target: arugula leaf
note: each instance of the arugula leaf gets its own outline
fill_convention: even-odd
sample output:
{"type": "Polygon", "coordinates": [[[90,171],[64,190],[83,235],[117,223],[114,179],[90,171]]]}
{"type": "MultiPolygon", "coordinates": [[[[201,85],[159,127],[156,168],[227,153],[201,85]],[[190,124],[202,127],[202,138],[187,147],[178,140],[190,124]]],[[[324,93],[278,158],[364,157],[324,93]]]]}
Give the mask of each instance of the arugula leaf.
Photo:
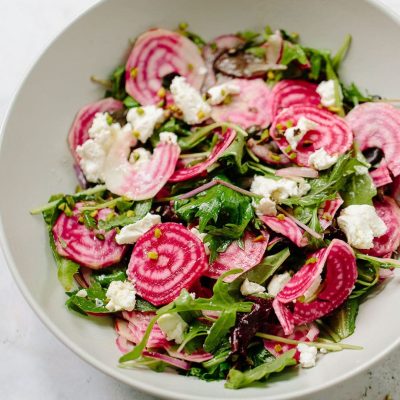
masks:
{"type": "Polygon", "coordinates": [[[262,343],[260,343],[255,345],[248,348],[248,354],[247,354],[250,359],[255,367],[273,361],[276,357],[267,350],[262,343]]]}
{"type": "Polygon", "coordinates": [[[220,317],[217,320],[212,326],[206,339],[204,343],[204,347],[205,351],[213,353],[218,347],[220,343],[229,332],[231,328],[235,325],[236,319],[236,310],[233,308],[229,308],[221,313],[220,317]]]}
{"type": "Polygon", "coordinates": [[[296,350],[292,349],[284,353],[280,356],[273,360],[260,365],[252,369],[242,372],[234,368],[232,368],[229,372],[225,386],[227,388],[234,389],[238,389],[247,386],[256,381],[264,380],[268,378],[271,373],[276,373],[280,372],[284,369],[289,366],[295,365],[297,363],[294,357],[296,350]]]}
{"type": "Polygon", "coordinates": [[[105,306],[107,300],[106,295],[106,289],[101,286],[99,282],[93,282],[91,286],[86,289],[87,293],[87,297],[80,297],[75,294],[77,293],[72,294],[66,302],[66,306],[70,309],[76,310],[77,309],[85,313],[97,313],[106,314],[111,313],[105,306]]]}
{"type": "Polygon", "coordinates": [[[350,299],[354,299],[365,295],[378,284],[379,280],[379,265],[370,263],[370,262],[362,260],[358,260],[357,263],[358,276],[357,278],[355,287],[349,297],[350,299]]]}
{"type": "Polygon", "coordinates": [[[130,96],[128,96],[124,98],[123,103],[128,109],[136,107],[140,107],[140,103],[135,100],[135,99],[130,96]]]}
{"type": "Polygon", "coordinates": [[[348,51],[351,44],[352,38],[350,34],[347,34],[344,39],[343,43],[337,52],[333,57],[332,60],[332,65],[336,72],[337,71],[346,55],[348,51]]]}
{"type": "Polygon", "coordinates": [[[359,204],[373,205],[372,199],[377,195],[377,191],[372,179],[368,173],[364,174],[359,174],[355,173],[348,179],[347,183],[343,189],[339,192],[344,201],[344,206],[346,207],[350,205],[359,204]]]}
{"type": "Polygon", "coordinates": [[[373,97],[362,93],[358,87],[353,83],[352,83],[348,86],[342,85],[343,93],[344,100],[343,100],[349,110],[354,107],[360,103],[373,101],[373,97]]]}
{"type": "Polygon", "coordinates": [[[118,100],[124,100],[127,96],[127,94],[125,90],[125,66],[118,66],[112,73],[110,79],[111,85],[111,89],[107,90],[104,97],[112,97],[118,100]]]}
{"type": "Polygon", "coordinates": [[[248,171],[248,167],[243,161],[243,156],[245,144],[245,138],[242,133],[238,132],[235,139],[231,144],[224,152],[220,157],[219,160],[224,160],[228,168],[231,166],[235,166],[240,174],[244,174],[248,171]]]}
{"type": "Polygon", "coordinates": [[[97,282],[103,287],[108,287],[112,281],[125,281],[127,277],[126,272],[126,268],[124,267],[121,269],[116,269],[108,273],[101,272],[100,274],[96,273],[92,274],[92,276],[96,282],[97,282]]]}
{"type": "Polygon", "coordinates": [[[309,61],[306,54],[304,50],[300,45],[291,43],[286,41],[284,41],[283,51],[282,56],[280,62],[280,64],[287,65],[294,61],[298,61],[299,63],[304,65],[309,63],[309,61]]]}

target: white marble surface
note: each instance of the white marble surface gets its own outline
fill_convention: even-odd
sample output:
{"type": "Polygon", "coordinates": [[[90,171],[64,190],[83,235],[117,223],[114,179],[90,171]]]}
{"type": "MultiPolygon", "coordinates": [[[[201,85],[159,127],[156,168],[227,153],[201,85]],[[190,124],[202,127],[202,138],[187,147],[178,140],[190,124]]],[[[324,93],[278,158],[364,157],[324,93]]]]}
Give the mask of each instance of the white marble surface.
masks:
{"type": "MultiPolygon", "coordinates": [[[[27,399],[34,400],[63,399],[86,400],[119,399],[154,400],[153,397],[139,393],[128,386],[106,376],[81,360],[54,337],[42,324],[34,314],[21,295],[12,279],[0,249],[0,301],[2,316],[0,324],[0,398],[4,400],[14,400],[27,399]]],[[[51,39],[67,24],[83,11],[96,2],[96,0],[16,0],[10,1],[0,0],[1,19],[0,26],[0,121],[2,121],[13,94],[28,68],[51,39]]],[[[372,369],[337,387],[315,397],[308,397],[309,400],[317,400],[323,398],[327,400],[383,400],[388,393],[395,399],[400,399],[400,348],[372,369]]],[[[388,6],[400,13],[400,0],[384,0],[388,6]]]]}

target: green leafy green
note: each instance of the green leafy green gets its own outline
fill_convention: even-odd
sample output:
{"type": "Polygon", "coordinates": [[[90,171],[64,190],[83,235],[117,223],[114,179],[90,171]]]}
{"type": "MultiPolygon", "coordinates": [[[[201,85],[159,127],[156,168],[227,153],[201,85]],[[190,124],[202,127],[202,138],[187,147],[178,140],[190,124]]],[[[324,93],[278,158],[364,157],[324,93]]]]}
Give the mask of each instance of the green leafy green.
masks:
{"type": "Polygon", "coordinates": [[[280,62],[280,64],[287,65],[294,61],[298,61],[301,64],[308,64],[308,59],[306,54],[304,50],[300,45],[291,43],[285,41],[284,44],[282,56],[280,62]]]}
{"type": "Polygon", "coordinates": [[[276,357],[269,352],[264,346],[262,343],[258,343],[248,348],[248,357],[251,361],[254,367],[267,363],[272,362],[276,357]]]}
{"type": "Polygon", "coordinates": [[[123,104],[129,109],[129,108],[140,107],[140,103],[135,100],[135,99],[130,96],[128,96],[123,100],[123,104]]]}
{"type": "Polygon", "coordinates": [[[351,35],[347,34],[344,39],[343,43],[335,55],[333,56],[332,61],[332,65],[336,72],[338,70],[348,51],[351,44],[352,39],[351,35]]]}
{"type": "Polygon", "coordinates": [[[244,174],[247,172],[248,166],[243,163],[244,149],[246,146],[245,142],[245,138],[242,133],[237,133],[235,140],[231,144],[224,152],[220,157],[219,160],[224,160],[228,168],[231,166],[235,166],[240,174],[244,174]]]}
{"type": "Polygon", "coordinates": [[[119,100],[124,100],[127,96],[127,94],[125,90],[125,66],[118,66],[113,72],[110,78],[111,85],[110,89],[106,91],[105,96],[106,97],[112,97],[119,100]]]}
{"type": "Polygon", "coordinates": [[[348,180],[345,186],[340,192],[341,197],[343,198],[345,207],[356,204],[364,204],[371,205],[373,204],[372,199],[376,196],[377,192],[375,185],[373,183],[372,179],[368,173],[362,174],[354,173],[348,180]]]}
{"type": "Polygon", "coordinates": [[[233,389],[237,389],[248,386],[254,382],[267,379],[271,373],[276,373],[280,372],[284,369],[289,366],[295,365],[297,363],[294,357],[296,350],[295,349],[287,351],[280,356],[273,360],[260,365],[254,368],[242,372],[234,368],[232,368],[229,372],[225,386],[226,388],[233,389]]]}
{"type": "Polygon", "coordinates": [[[81,297],[76,295],[76,293],[73,293],[66,302],[66,306],[70,309],[77,311],[79,310],[85,313],[99,313],[106,314],[111,312],[105,307],[107,301],[106,296],[106,289],[101,286],[99,282],[93,282],[91,286],[86,289],[87,297],[81,297]]]}
{"type": "Polygon", "coordinates": [[[101,272],[100,274],[93,274],[92,276],[96,282],[97,282],[103,287],[108,287],[112,281],[125,281],[127,277],[126,272],[126,268],[122,268],[120,269],[116,269],[112,271],[111,272],[107,271],[108,273],[101,272]]]}
{"type": "Polygon", "coordinates": [[[346,86],[342,85],[342,89],[344,100],[343,100],[349,110],[354,107],[360,103],[367,102],[369,102],[373,100],[372,96],[367,95],[362,93],[358,87],[353,83],[352,83],[348,86],[346,86]]]}
{"type": "Polygon", "coordinates": [[[206,339],[204,343],[204,349],[209,352],[214,352],[218,347],[221,341],[229,332],[231,328],[235,325],[236,319],[236,310],[233,308],[229,308],[221,313],[221,314],[217,320],[212,326],[206,339]]]}

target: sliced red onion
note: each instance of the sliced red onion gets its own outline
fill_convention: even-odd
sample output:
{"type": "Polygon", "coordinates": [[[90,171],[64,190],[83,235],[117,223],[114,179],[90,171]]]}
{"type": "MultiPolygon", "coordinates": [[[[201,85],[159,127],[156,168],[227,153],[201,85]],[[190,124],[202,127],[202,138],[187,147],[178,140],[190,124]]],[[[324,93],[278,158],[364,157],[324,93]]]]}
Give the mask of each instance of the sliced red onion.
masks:
{"type": "Polygon", "coordinates": [[[311,168],[303,167],[286,167],[288,168],[283,168],[276,171],[275,175],[277,176],[284,177],[296,177],[313,178],[317,178],[319,174],[317,170],[311,168]]]}
{"type": "Polygon", "coordinates": [[[170,356],[176,359],[179,359],[184,360],[190,362],[201,363],[209,360],[213,358],[213,354],[206,352],[203,350],[198,350],[190,354],[176,351],[171,348],[167,348],[166,350],[170,356]]]}
{"type": "Polygon", "coordinates": [[[165,354],[157,353],[158,352],[143,351],[141,356],[156,359],[164,362],[174,367],[185,370],[189,370],[191,366],[189,362],[175,358],[169,356],[165,354]]]}

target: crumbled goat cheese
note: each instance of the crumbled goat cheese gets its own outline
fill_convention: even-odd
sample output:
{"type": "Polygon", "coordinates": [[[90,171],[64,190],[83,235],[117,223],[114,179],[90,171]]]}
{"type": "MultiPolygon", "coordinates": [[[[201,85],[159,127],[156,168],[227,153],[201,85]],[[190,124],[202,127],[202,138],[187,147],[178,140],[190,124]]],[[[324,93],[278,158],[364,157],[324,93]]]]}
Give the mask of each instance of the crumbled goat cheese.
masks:
{"type": "Polygon", "coordinates": [[[320,148],[309,156],[309,164],[313,167],[318,170],[324,170],[329,168],[337,162],[339,156],[335,155],[331,156],[330,154],[326,152],[324,148],[320,148]]]}
{"type": "Polygon", "coordinates": [[[132,244],[136,242],[139,238],[151,228],[155,225],[161,223],[161,217],[156,214],[147,213],[142,219],[132,224],[127,225],[123,227],[119,233],[115,237],[117,243],[121,245],[124,244],[132,244]]]}
{"type": "Polygon", "coordinates": [[[156,105],[147,105],[149,106],[131,108],[128,113],[126,119],[131,124],[133,135],[137,137],[143,144],[152,136],[155,126],[159,123],[163,122],[165,118],[163,109],[155,106],[156,105]]]}
{"type": "Polygon", "coordinates": [[[259,284],[250,281],[246,278],[242,284],[240,288],[240,291],[243,296],[251,295],[265,292],[265,287],[259,284]]]}
{"type": "Polygon", "coordinates": [[[76,293],[77,298],[78,297],[82,297],[83,298],[87,297],[88,294],[86,289],[82,289],[80,290],[76,293]]]}
{"type": "Polygon", "coordinates": [[[281,201],[286,199],[292,196],[299,196],[299,188],[295,180],[288,179],[284,178],[276,180],[257,175],[255,176],[250,189],[251,192],[264,197],[269,198],[274,201],[281,201]]]}
{"type": "Polygon", "coordinates": [[[184,121],[190,124],[198,124],[208,119],[211,113],[211,107],[203,98],[199,91],[186,82],[186,78],[182,77],[175,77],[172,82],[170,88],[175,104],[182,112],[184,121]]]}
{"type": "Polygon", "coordinates": [[[328,352],[326,348],[320,348],[320,351],[319,349],[320,353],[325,354],[328,352]]]}
{"type": "Polygon", "coordinates": [[[178,344],[182,343],[184,339],[184,332],[188,329],[188,325],[182,318],[178,313],[168,313],[162,315],[157,321],[157,323],[162,332],[165,334],[168,340],[174,340],[178,344]]]}
{"type": "Polygon", "coordinates": [[[96,307],[102,307],[104,304],[105,303],[101,300],[97,298],[95,298],[95,303],[96,307]]]}
{"type": "Polygon", "coordinates": [[[108,120],[109,118],[109,114],[105,112],[106,113],[96,113],[91,126],[88,131],[89,136],[91,139],[95,139],[97,143],[104,144],[110,140],[111,136],[111,125],[108,120]]]}
{"type": "Polygon", "coordinates": [[[161,132],[160,135],[160,142],[168,143],[173,144],[177,144],[177,136],[175,133],[169,132],[161,132]]]}
{"type": "Polygon", "coordinates": [[[219,85],[210,88],[207,92],[209,96],[208,102],[212,105],[217,105],[223,103],[227,97],[231,95],[235,95],[240,93],[240,87],[237,85],[230,82],[226,82],[219,85]]]}
{"type": "Polygon", "coordinates": [[[201,75],[206,75],[208,71],[206,67],[202,66],[203,67],[199,67],[198,70],[198,74],[201,75]]]}
{"type": "Polygon", "coordinates": [[[132,151],[132,152],[129,158],[129,162],[132,164],[137,168],[141,167],[148,163],[151,159],[152,155],[150,151],[149,151],[144,148],[137,148],[132,151]]]}
{"type": "Polygon", "coordinates": [[[319,125],[316,123],[302,116],[301,116],[298,121],[296,126],[291,127],[286,129],[284,136],[293,150],[295,150],[298,144],[306,134],[308,131],[316,129],[319,125]]]}
{"type": "Polygon", "coordinates": [[[290,280],[291,278],[290,274],[288,272],[284,272],[286,273],[274,275],[269,283],[267,287],[267,293],[275,297],[283,288],[290,280]]]}
{"type": "Polygon", "coordinates": [[[304,343],[301,343],[297,345],[297,350],[298,350],[300,354],[299,361],[303,369],[304,368],[311,368],[315,366],[316,364],[317,348],[313,346],[310,346],[304,343]]]}
{"type": "Polygon", "coordinates": [[[264,197],[258,202],[260,203],[252,203],[255,208],[256,214],[260,216],[264,215],[267,216],[276,216],[277,214],[276,203],[272,200],[268,198],[264,197]]]}
{"type": "Polygon", "coordinates": [[[210,253],[209,247],[209,243],[205,242],[204,243],[204,239],[207,234],[205,233],[201,233],[198,229],[198,227],[194,227],[190,229],[191,232],[203,242],[206,254],[209,255],[210,253]]]}
{"type": "Polygon", "coordinates": [[[318,86],[316,90],[316,92],[320,95],[321,99],[321,104],[325,107],[331,107],[336,105],[336,90],[338,90],[338,95],[341,101],[342,97],[343,99],[343,95],[342,93],[339,85],[335,84],[335,80],[330,80],[326,81],[322,81],[318,86]]]}
{"type": "Polygon", "coordinates": [[[369,249],[374,247],[373,241],[375,237],[379,237],[386,233],[387,228],[383,220],[378,216],[374,207],[369,205],[350,205],[342,210],[339,217],[336,219],[340,228],[346,235],[348,243],[352,246],[358,249],[369,249]]]}
{"type": "Polygon", "coordinates": [[[130,311],[134,309],[136,302],[136,293],[135,288],[133,283],[129,281],[112,281],[107,289],[106,296],[109,300],[106,307],[109,311],[114,312],[123,310],[130,311]]]}

